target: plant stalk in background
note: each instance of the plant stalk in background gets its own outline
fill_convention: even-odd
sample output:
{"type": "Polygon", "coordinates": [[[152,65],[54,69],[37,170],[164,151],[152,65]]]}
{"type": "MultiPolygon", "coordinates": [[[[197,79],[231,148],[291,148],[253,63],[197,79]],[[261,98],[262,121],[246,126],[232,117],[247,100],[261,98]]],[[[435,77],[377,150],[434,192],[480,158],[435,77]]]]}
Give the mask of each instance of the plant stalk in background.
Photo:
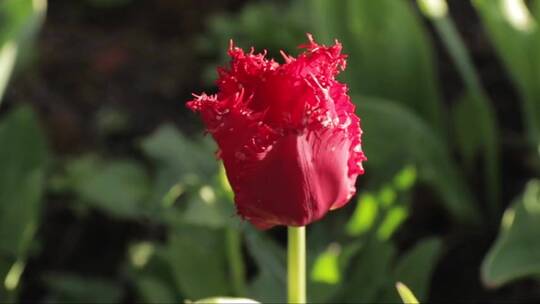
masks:
{"type": "Polygon", "coordinates": [[[497,223],[501,212],[500,191],[499,136],[494,109],[490,100],[482,85],[469,53],[454,24],[448,13],[448,3],[444,0],[416,0],[421,12],[431,20],[447,51],[456,65],[457,69],[463,81],[467,91],[454,108],[454,119],[458,142],[469,167],[474,168],[475,152],[483,153],[486,197],[490,203],[488,207],[489,217],[492,223],[497,223]]]}

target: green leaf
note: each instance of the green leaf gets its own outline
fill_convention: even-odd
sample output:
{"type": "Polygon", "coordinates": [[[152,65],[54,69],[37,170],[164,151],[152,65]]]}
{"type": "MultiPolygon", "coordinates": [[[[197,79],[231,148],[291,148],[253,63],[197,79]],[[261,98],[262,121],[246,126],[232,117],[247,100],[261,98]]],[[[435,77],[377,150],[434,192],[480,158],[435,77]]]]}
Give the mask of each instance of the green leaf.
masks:
{"type": "Polygon", "coordinates": [[[430,18],[441,18],[447,16],[448,11],[448,7],[446,1],[447,0],[417,0],[417,2],[421,12],[425,15],[430,18]]]}
{"type": "MultiPolygon", "coordinates": [[[[17,298],[19,283],[20,285],[22,275],[25,269],[26,265],[24,258],[19,258],[6,269],[5,278],[3,273],[2,275],[3,281],[3,285],[0,289],[0,301],[4,302],[12,302],[17,298]]],[[[1,267],[6,266],[4,265],[0,265],[1,267]]]]}
{"type": "Polygon", "coordinates": [[[408,190],[416,183],[417,175],[417,171],[415,167],[410,165],[409,165],[405,167],[394,177],[393,182],[394,186],[399,190],[404,191],[408,190]]]}
{"type": "Polygon", "coordinates": [[[438,258],[441,252],[441,241],[437,239],[428,239],[422,241],[404,255],[399,261],[394,271],[396,280],[405,284],[415,291],[415,294],[423,301],[427,301],[427,297],[432,274],[438,258]]]}
{"type": "MultiPolygon", "coordinates": [[[[335,243],[331,243],[325,250],[316,255],[309,271],[309,276],[307,289],[309,294],[308,298],[310,302],[319,303],[324,303],[329,302],[336,294],[339,290],[343,277],[343,268],[347,267],[346,265],[342,265],[343,263],[347,264],[347,261],[344,261],[343,252],[339,244],[335,243]]],[[[308,255],[308,261],[310,260],[308,255]]]]}
{"type": "Polygon", "coordinates": [[[526,186],[524,193],[513,202],[511,207],[505,212],[501,226],[501,230],[494,244],[483,261],[481,271],[483,283],[490,287],[497,287],[516,279],[528,276],[538,276],[540,273],[540,244],[538,241],[540,238],[540,180],[532,180],[526,186]]]}
{"type": "Polygon", "coordinates": [[[187,210],[184,213],[182,217],[183,221],[195,225],[199,225],[206,226],[212,228],[217,228],[224,227],[227,223],[226,219],[215,204],[217,203],[210,204],[201,200],[194,200],[189,202],[187,210]]]}
{"type": "Polygon", "coordinates": [[[468,168],[473,168],[478,155],[482,148],[482,141],[483,141],[481,132],[477,132],[477,128],[473,127],[478,125],[478,114],[474,107],[474,104],[468,100],[472,97],[466,95],[459,99],[452,109],[452,116],[456,142],[465,163],[468,168]]]}
{"type": "Polygon", "coordinates": [[[177,301],[174,291],[170,289],[166,282],[158,278],[151,276],[147,275],[138,277],[135,282],[137,289],[137,291],[141,298],[142,302],[147,303],[173,303],[177,301]]]}
{"type": "Polygon", "coordinates": [[[286,298],[286,262],[284,249],[282,248],[271,239],[250,227],[246,231],[246,245],[249,252],[255,261],[259,272],[249,287],[250,291],[249,296],[264,303],[278,303],[285,302],[286,298]]]}
{"type": "Polygon", "coordinates": [[[46,4],[46,0],[4,0],[0,2],[0,103],[16,62],[18,54],[28,39],[37,29],[43,20],[46,4]]]}
{"type": "Polygon", "coordinates": [[[338,284],[341,280],[341,273],[339,267],[339,255],[340,251],[338,246],[330,246],[327,250],[319,255],[316,259],[314,263],[313,267],[311,271],[311,279],[315,282],[320,282],[330,284],[338,284]]]}
{"type": "Polygon", "coordinates": [[[0,125],[0,166],[1,170],[0,179],[0,256],[19,257],[26,255],[31,241],[38,226],[41,208],[41,199],[43,191],[43,180],[44,172],[47,161],[47,149],[44,135],[37,123],[35,115],[29,108],[23,107],[14,110],[6,115],[0,125]]]}
{"type": "Polygon", "coordinates": [[[371,229],[376,221],[379,209],[379,205],[374,195],[367,193],[362,193],[359,198],[355,210],[353,214],[347,223],[346,227],[346,231],[349,235],[353,236],[357,236],[362,234],[366,232],[371,229]]]}
{"type": "Polygon", "coordinates": [[[182,298],[179,290],[174,268],[171,267],[170,250],[167,246],[158,246],[158,244],[145,242],[135,243],[130,245],[129,254],[130,265],[127,266],[128,274],[132,279],[135,284],[137,298],[136,302],[151,303],[170,303],[175,302],[182,298]]]}
{"type": "Polygon", "coordinates": [[[84,277],[72,274],[50,274],[45,276],[44,280],[50,293],[46,302],[76,302],[99,303],[118,303],[123,295],[123,291],[119,283],[105,278],[88,277],[84,277]]]}
{"type": "Polygon", "coordinates": [[[391,262],[395,254],[395,250],[390,242],[383,242],[373,238],[362,244],[358,254],[353,257],[348,267],[347,272],[348,276],[344,281],[339,298],[339,303],[375,303],[384,289],[390,272],[391,262]]]}
{"type": "MultiPolygon", "coordinates": [[[[480,16],[484,25],[498,53],[512,77],[522,99],[522,111],[530,142],[535,147],[540,141],[540,86],[540,55],[540,31],[537,20],[531,14],[523,0],[473,0],[472,2],[480,16]]],[[[531,1],[531,7],[538,9],[538,0],[531,1]]]]}
{"type": "Polygon", "coordinates": [[[375,231],[380,240],[388,240],[401,224],[407,217],[409,213],[408,207],[406,203],[409,199],[409,191],[416,181],[416,171],[415,167],[411,165],[407,165],[391,178],[392,183],[384,183],[378,191],[376,195],[368,191],[364,191],[360,195],[354,212],[347,223],[346,230],[347,234],[351,236],[359,236],[371,231],[375,231]]]}
{"type": "Polygon", "coordinates": [[[176,128],[171,125],[164,125],[142,141],[141,146],[144,153],[156,163],[157,172],[153,182],[152,193],[150,200],[152,206],[170,207],[188,186],[198,186],[205,182],[214,178],[217,171],[217,164],[213,151],[213,145],[209,140],[205,141],[196,141],[189,140],[180,133],[176,128]]]}
{"type": "Polygon", "coordinates": [[[18,45],[12,41],[8,41],[0,46],[0,103],[1,103],[3,95],[9,80],[14,67],[17,56],[18,50],[18,45]]]}
{"type": "MultiPolygon", "coordinates": [[[[309,28],[317,39],[330,44],[336,39],[343,43],[344,52],[350,54],[347,69],[344,73],[344,80],[349,84],[352,93],[379,97],[398,101],[421,117],[437,130],[439,135],[446,135],[442,113],[441,102],[436,82],[433,56],[428,37],[418,18],[407,1],[399,0],[355,0],[343,1],[321,0],[304,1],[306,11],[311,21],[309,28]],[[415,77],[410,77],[413,70],[415,77]]],[[[362,104],[362,99],[352,99],[357,104],[362,104]]]]}
{"type": "Polygon", "coordinates": [[[473,165],[472,158],[476,152],[482,152],[484,164],[484,173],[486,197],[490,203],[488,207],[492,219],[498,218],[500,210],[500,176],[498,130],[495,112],[488,96],[482,86],[467,49],[458,32],[452,20],[447,13],[447,5],[445,0],[419,1],[418,2],[421,9],[432,21],[446,48],[463,80],[467,90],[466,97],[458,101],[454,113],[454,122],[459,146],[464,154],[465,158],[469,160],[468,164],[471,171],[477,167],[473,165]]]}
{"type": "Polygon", "coordinates": [[[212,177],[217,171],[217,164],[213,153],[213,149],[208,142],[196,142],[188,139],[174,127],[171,125],[163,125],[148,137],[143,140],[141,144],[142,149],[145,154],[162,166],[168,166],[177,171],[182,179],[200,179],[204,180],[208,177],[212,177]]]}
{"type": "Polygon", "coordinates": [[[229,280],[227,259],[225,249],[225,231],[222,229],[212,229],[187,225],[177,225],[170,235],[169,243],[165,250],[165,255],[172,270],[179,290],[188,299],[196,299],[205,298],[217,295],[224,295],[231,294],[231,284],[229,280]]]}
{"type": "Polygon", "coordinates": [[[144,169],[139,163],[131,160],[116,160],[107,162],[93,156],[88,155],[72,161],[68,163],[66,170],[66,180],[72,190],[77,194],[79,199],[90,206],[101,210],[115,217],[128,218],[137,217],[143,215],[145,210],[144,205],[149,193],[149,181],[144,169]]]}
{"type": "Polygon", "coordinates": [[[377,230],[377,236],[382,240],[388,240],[399,227],[408,216],[409,212],[407,208],[402,206],[395,206],[388,210],[383,220],[377,230]]]}
{"type": "Polygon", "coordinates": [[[393,176],[400,168],[412,164],[417,168],[419,180],[429,184],[439,193],[446,207],[457,220],[473,223],[478,220],[479,215],[472,197],[463,181],[459,171],[451,157],[447,147],[439,136],[435,133],[418,117],[397,103],[373,98],[358,97],[359,103],[357,111],[362,120],[363,133],[363,148],[370,161],[365,164],[370,172],[374,172],[375,176],[381,175],[380,180],[393,176]]]}

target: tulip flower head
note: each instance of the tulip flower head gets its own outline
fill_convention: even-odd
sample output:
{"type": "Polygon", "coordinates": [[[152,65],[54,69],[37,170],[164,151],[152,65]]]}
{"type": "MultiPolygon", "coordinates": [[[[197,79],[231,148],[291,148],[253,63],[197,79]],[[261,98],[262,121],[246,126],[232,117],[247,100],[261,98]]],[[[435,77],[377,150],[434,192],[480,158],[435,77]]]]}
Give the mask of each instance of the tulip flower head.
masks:
{"type": "Polygon", "coordinates": [[[218,93],[214,95],[200,94],[186,104],[190,109],[200,113],[208,131],[216,141],[219,147],[218,155],[223,161],[229,181],[234,191],[236,208],[239,215],[261,229],[267,229],[276,225],[303,226],[322,218],[328,211],[344,206],[355,193],[355,181],[364,171],[361,163],[367,159],[362,151],[360,121],[354,112],[355,108],[347,92],[347,86],[335,79],[336,75],[346,67],[346,56],[341,53],[341,45],[337,40],[333,46],[318,45],[308,33],[308,43],[301,46],[305,51],[296,58],[282,52],[284,64],[266,58],[266,52],[257,55],[252,49],[248,54],[231,42],[228,53],[231,59],[229,68],[218,68],[218,93]]]}

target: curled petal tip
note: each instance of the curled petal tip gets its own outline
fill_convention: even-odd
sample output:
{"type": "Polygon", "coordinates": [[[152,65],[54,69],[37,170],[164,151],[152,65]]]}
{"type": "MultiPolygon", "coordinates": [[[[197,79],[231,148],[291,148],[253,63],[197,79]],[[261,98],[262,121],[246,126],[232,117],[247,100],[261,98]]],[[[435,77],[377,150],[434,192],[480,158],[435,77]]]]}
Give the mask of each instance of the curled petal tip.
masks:
{"type": "Polygon", "coordinates": [[[292,60],[292,58],[286,54],[283,50],[280,50],[280,53],[283,58],[285,61],[285,63],[290,63],[292,60]]]}

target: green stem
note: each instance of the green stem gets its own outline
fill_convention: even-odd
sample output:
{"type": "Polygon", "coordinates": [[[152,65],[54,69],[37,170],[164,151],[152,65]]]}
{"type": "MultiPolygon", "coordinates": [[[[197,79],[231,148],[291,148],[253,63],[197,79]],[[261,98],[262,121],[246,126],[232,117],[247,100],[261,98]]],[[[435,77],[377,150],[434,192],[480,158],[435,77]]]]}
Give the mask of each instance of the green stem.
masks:
{"type": "Polygon", "coordinates": [[[306,246],[305,227],[288,227],[288,304],[297,303],[306,303],[306,246]]]}
{"type": "Polygon", "coordinates": [[[226,228],[227,255],[229,260],[231,274],[230,276],[232,283],[233,289],[236,296],[246,296],[245,272],[245,268],[244,266],[241,246],[241,236],[240,232],[236,230],[231,228],[226,228]]]}

